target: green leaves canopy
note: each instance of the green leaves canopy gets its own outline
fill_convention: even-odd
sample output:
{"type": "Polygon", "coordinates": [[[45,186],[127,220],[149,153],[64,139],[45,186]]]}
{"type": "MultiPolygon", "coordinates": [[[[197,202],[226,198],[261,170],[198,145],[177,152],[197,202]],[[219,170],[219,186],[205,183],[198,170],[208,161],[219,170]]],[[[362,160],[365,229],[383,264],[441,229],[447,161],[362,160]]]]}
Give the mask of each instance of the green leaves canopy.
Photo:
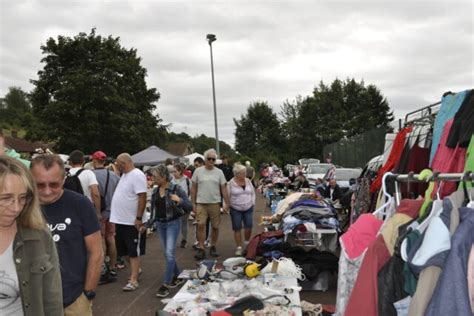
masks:
{"type": "Polygon", "coordinates": [[[45,56],[41,61],[46,64],[38,74],[38,80],[31,80],[35,87],[31,95],[34,116],[38,119],[29,136],[56,142],[56,150],[67,153],[75,149],[80,149],[87,153],[100,149],[112,155],[125,151],[133,153],[154,144],[159,145],[161,135],[166,129],[158,115],[152,114],[156,107],[154,103],[159,100],[159,94],[154,88],[148,89],[145,81],[146,71],[141,65],[135,49],[124,49],[119,42],[119,38],[96,36],[94,28],[89,35],[81,33],[73,38],[59,36],[56,40],[50,37],[41,48],[45,56]]]}
{"type": "Polygon", "coordinates": [[[321,81],[318,86],[314,88],[312,95],[305,97],[297,97],[294,102],[286,102],[281,106],[280,120],[266,102],[252,103],[240,120],[234,120],[236,127],[235,135],[236,141],[236,150],[243,154],[253,157],[260,162],[273,160],[293,163],[298,159],[304,157],[318,158],[324,160],[322,156],[324,146],[375,128],[386,128],[393,119],[393,114],[390,109],[387,101],[375,85],[365,86],[364,81],[356,82],[353,78],[343,81],[336,79],[330,85],[326,85],[321,81]]]}
{"type": "Polygon", "coordinates": [[[281,134],[281,130],[280,123],[276,115],[266,102],[254,102],[248,108],[246,114],[241,116],[240,120],[234,119],[234,123],[236,127],[235,134],[235,149],[241,154],[253,157],[261,155],[271,156],[279,156],[280,152],[284,148],[283,144],[284,140],[281,134]]]}

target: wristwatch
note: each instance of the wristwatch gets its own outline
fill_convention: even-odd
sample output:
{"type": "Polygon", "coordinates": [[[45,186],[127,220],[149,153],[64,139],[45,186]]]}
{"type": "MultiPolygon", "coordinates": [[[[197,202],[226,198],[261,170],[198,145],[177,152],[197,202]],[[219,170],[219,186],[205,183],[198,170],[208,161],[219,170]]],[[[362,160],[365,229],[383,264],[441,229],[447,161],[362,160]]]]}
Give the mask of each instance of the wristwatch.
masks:
{"type": "Polygon", "coordinates": [[[138,216],[137,215],[136,220],[142,220],[142,216],[138,216]]]}
{"type": "Polygon", "coordinates": [[[88,300],[91,300],[95,298],[96,294],[96,292],[92,290],[84,290],[83,292],[85,296],[86,296],[88,300]]]}

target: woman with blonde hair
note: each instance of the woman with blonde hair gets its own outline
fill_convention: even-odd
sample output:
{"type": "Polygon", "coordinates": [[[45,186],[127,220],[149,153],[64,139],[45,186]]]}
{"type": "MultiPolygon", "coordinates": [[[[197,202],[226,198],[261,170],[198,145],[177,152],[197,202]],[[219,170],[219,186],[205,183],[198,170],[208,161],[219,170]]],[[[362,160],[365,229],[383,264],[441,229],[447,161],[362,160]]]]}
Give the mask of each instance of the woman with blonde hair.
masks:
{"type": "Polygon", "coordinates": [[[0,315],[63,315],[62,289],[58,257],[55,245],[41,212],[37,195],[36,186],[31,174],[22,163],[3,154],[0,158],[0,294],[0,315]]]}

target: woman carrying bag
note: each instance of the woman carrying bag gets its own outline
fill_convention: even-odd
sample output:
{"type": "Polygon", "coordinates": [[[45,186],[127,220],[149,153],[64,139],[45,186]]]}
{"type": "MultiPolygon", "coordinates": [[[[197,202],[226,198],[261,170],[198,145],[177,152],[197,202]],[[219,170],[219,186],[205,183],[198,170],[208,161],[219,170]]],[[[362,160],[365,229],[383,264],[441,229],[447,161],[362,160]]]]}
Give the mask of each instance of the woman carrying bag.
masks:
{"type": "Polygon", "coordinates": [[[163,285],[159,288],[156,294],[157,297],[167,297],[169,294],[169,288],[174,288],[185,282],[181,279],[177,279],[180,272],[177,265],[175,256],[176,248],[176,244],[181,228],[181,216],[187,216],[192,209],[192,205],[183,189],[179,186],[171,182],[171,176],[166,166],[160,165],[150,170],[154,180],[157,185],[152,194],[151,201],[151,217],[147,226],[155,225],[165,256],[166,262],[166,266],[163,285]]]}

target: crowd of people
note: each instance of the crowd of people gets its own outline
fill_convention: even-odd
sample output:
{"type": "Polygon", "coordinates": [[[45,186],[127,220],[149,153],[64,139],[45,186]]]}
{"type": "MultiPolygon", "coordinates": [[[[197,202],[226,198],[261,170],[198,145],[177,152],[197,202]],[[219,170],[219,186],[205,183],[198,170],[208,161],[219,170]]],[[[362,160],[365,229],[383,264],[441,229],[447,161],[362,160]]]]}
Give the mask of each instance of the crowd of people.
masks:
{"type": "Polygon", "coordinates": [[[171,161],[143,171],[135,167],[131,156],[126,153],[119,154],[113,163],[108,163],[108,156],[100,150],[92,154],[90,163],[86,163],[84,155],[80,150],[72,151],[66,164],[59,155],[49,154],[38,155],[30,161],[23,161],[7,156],[0,145],[0,268],[2,288],[0,307],[3,315],[90,315],[97,285],[115,281],[117,269],[123,267],[123,258],[129,266],[130,275],[122,291],[133,292],[139,287],[140,259],[146,252],[146,241],[151,231],[155,231],[162,247],[165,263],[162,286],[157,289],[156,296],[162,298],[170,294],[169,289],[180,285],[184,281],[178,277],[181,271],[175,255],[177,247],[187,248],[189,237],[188,227],[195,227],[193,234],[196,260],[218,257],[218,241],[222,215],[230,213],[236,246],[235,255],[240,256],[252,233],[252,217],[255,204],[255,191],[253,183],[255,172],[250,163],[229,165],[226,156],[220,166],[216,166],[217,154],[214,149],[206,150],[203,158],[198,158],[189,166],[171,161]],[[206,253],[206,240],[210,245],[206,253]]]}

